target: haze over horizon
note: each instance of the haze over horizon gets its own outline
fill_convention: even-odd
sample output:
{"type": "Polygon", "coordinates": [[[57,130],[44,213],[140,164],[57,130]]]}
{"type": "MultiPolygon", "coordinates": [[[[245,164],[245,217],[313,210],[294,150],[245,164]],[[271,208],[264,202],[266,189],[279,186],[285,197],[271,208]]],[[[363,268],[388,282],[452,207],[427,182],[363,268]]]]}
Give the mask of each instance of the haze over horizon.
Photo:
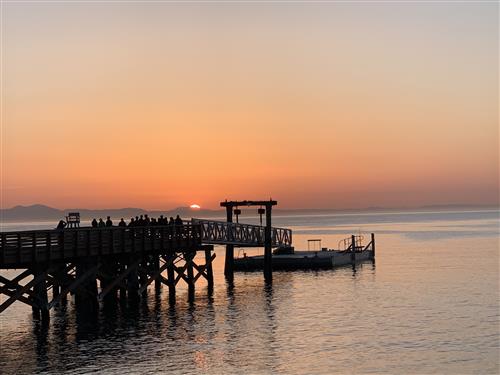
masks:
{"type": "Polygon", "coordinates": [[[6,3],[1,4],[2,50],[1,208],[39,203],[54,207],[84,207],[161,209],[199,204],[202,208],[215,209],[223,199],[278,199],[280,208],[350,208],[443,205],[499,205],[498,54],[498,3],[378,3],[374,4],[320,3],[223,4],[219,3],[6,3]]]}

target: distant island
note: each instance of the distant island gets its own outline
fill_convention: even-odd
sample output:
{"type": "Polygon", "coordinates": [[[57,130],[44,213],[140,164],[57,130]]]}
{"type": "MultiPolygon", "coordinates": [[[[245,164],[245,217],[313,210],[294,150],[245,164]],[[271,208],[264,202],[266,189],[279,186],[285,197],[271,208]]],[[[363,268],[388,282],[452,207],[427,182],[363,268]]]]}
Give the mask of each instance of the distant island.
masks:
{"type": "MultiPolygon", "coordinates": [[[[5,222],[40,221],[57,221],[64,218],[70,212],[79,212],[83,221],[95,218],[104,218],[109,215],[113,218],[123,218],[127,220],[137,215],[146,214],[152,217],[158,217],[159,215],[170,216],[180,215],[184,218],[201,217],[219,218],[225,221],[225,211],[222,209],[215,210],[209,209],[193,209],[189,207],[179,207],[167,210],[148,210],[140,208],[132,208],[93,209],[75,208],[59,209],[40,204],[36,204],[27,206],[19,205],[5,209],[0,209],[0,221],[5,222]]],[[[460,210],[483,209],[499,209],[498,205],[469,205],[458,204],[454,205],[432,205],[416,207],[370,207],[359,209],[279,209],[272,210],[278,215],[283,214],[294,215],[309,214],[318,214],[335,212],[342,213],[377,212],[386,212],[408,210],[418,211],[433,210],[460,210]]]]}

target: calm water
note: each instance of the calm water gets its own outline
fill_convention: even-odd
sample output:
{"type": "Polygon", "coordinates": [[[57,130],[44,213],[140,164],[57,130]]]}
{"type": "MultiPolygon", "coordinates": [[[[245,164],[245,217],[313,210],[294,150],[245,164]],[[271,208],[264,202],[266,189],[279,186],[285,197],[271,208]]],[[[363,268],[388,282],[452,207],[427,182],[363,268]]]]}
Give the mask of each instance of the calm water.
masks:
{"type": "Polygon", "coordinates": [[[338,241],[352,232],[375,232],[377,236],[377,264],[365,263],[354,270],[350,267],[320,272],[275,272],[273,287],[265,287],[261,273],[236,274],[234,289],[227,286],[222,275],[224,250],[217,249],[215,293],[209,298],[204,282],[197,284],[196,302],[189,305],[185,288],[178,290],[176,306],[169,306],[166,287],[159,296],[150,290],[147,298],[138,304],[101,310],[97,321],[87,321],[75,313],[72,302],[51,312],[51,321],[47,332],[31,318],[31,309],[17,302],[0,315],[0,373],[86,373],[94,371],[105,373],[249,373],[323,374],[340,373],[453,373],[499,373],[499,211],[478,211],[474,212],[440,212],[274,217],[275,225],[294,228],[294,243],[297,248],[307,248],[307,238],[323,238],[323,246],[336,247],[338,241]]]}

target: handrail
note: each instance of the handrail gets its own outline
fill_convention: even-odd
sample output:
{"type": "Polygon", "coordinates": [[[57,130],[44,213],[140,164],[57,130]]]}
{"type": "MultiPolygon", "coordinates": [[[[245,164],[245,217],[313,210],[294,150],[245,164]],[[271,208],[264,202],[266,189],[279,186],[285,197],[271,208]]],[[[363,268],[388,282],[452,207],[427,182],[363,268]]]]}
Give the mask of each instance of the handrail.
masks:
{"type": "MultiPolygon", "coordinates": [[[[352,236],[350,236],[339,241],[338,245],[339,249],[339,250],[343,251],[352,250],[352,236]]],[[[362,240],[363,242],[364,236],[360,234],[361,235],[354,235],[355,241],[355,250],[360,248],[363,249],[362,240]]]]}
{"type": "MultiPolygon", "coordinates": [[[[71,259],[81,257],[139,252],[176,251],[182,251],[199,247],[203,244],[230,244],[247,247],[260,247],[265,245],[265,227],[249,224],[243,224],[197,219],[193,219],[180,225],[162,225],[121,227],[117,226],[107,227],[87,227],[40,230],[29,230],[5,232],[0,232],[0,266],[26,264],[36,262],[44,262],[54,259],[71,259]]],[[[292,245],[292,230],[273,227],[271,231],[271,246],[276,247],[292,245]]]]}
{"type": "Polygon", "coordinates": [[[201,243],[201,226],[190,223],[182,226],[163,226],[111,227],[94,228],[88,227],[42,230],[29,230],[14,232],[0,232],[0,265],[22,264],[48,261],[52,259],[68,259],[89,256],[96,256],[140,252],[186,250],[199,247],[201,243]]]}
{"type": "MultiPolygon", "coordinates": [[[[201,224],[201,234],[203,243],[216,244],[231,244],[245,246],[263,246],[265,242],[265,227],[251,224],[243,224],[212,220],[200,219],[192,218],[192,224],[201,224]]],[[[284,246],[290,246],[292,242],[292,230],[284,228],[272,227],[271,232],[271,243],[273,247],[284,246]]]]}

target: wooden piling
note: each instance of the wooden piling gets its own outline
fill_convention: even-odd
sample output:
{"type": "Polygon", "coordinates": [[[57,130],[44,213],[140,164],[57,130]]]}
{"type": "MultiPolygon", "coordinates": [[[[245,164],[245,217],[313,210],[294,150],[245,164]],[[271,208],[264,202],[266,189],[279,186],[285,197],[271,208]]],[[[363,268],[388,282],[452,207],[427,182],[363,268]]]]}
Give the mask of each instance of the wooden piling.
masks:
{"type": "MultiPolygon", "coordinates": [[[[124,282],[119,288],[119,293],[120,301],[124,301],[126,299],[127,295],[127,291],[125,286],[123,285],[126,284],[126,280],[124,280],[124,282]]],[[[121,260],[117,268],[116,266],[115,273],[115,277],[116,277],[121,273],[122,273],[126,270],[126,266],[123,260],[121,260]]]]}
{"type": "MultiPolygon", "coordinates": [[[[153,264],[152,266],[153,272],[158,272],[160,268],[160,255],[158,254],[154,254],[153,257],[153,264]]],[[[162,283],[160,277],[157,277],[155,280],[155,291],[158,292],[160,291],[162,283]]]]}
{"type": "Polygon", "coordinates": [[[264,274],[265,282],[269,283],[272,282],[272,240],[271,235],[272,231],[271,226],[271,216],[272,204],[268,204],[266,207],[266,217],[265,238],[264,261],[264,274]]]}
{"type": "Polygon", "coordinates": [[[75,292],[75,303],[77,308],[86,311],[97,311],[98,309],[97,277],[96,272],[91,269],[95,267],[90,260],[88,261],[83,261],[76,264],[76,272],[75,274],[76,280],[83,280],[75,292]]]}
{"type": "MultiPolygon", "coordinates": [[[[117,271],[116,264],[111,260],[107,259],[103,260],[103,264],[101,268],[102,272],[100,279],[100,284],[101,290],[107,289],[105,288],[112,283],[117,271]]],[[[110,301],[116,299],[116,288],[114,288],[109,292],[104,296],[105,301],[110,301]]]]}
{"type": "Polygon", "coordinates": [[[374,233],[371,233],[371,237],[372,249],[372,259],[375,259],[375,237],[374,233]]]}
{"type": "Polygon", "coordinates": [[[351,261],[353,265],[355,263],[356,255],[355,257],[356,247],[356,239],[354,235],[353,234],[351,238],[352,240],[351,257],[351,261]]]}
{"type": "MultiPolygon", "coordinates": [[[[141,272],[138,273],[140,287],[147,285],[148,278],[147,275],[148,263],[145,256],[141,264],[141,272]]],[[[147,296],[147,287],[143,289],[142,294],[143,297],[147,296]]]]}
{"type": "Polygon", "coordinates": [[[132,264],[134,263],[132,257],[130,257],[130,259],[127,265],[127,269],[133,267],[134,267],[129,273],[127,277],[127,287],[128,297],[130,298],[134,298],[138,297],[139,282],[137,268],[132,264]]]}
{"type": "Polygon", "coordinates": [[[211,251],[207,249],[206,251],[205,249],[205,258],[206,270],[208,286],[209,291],[213,290],[214,284],[213,273],[212,260],[211,255],[211,251]]]}
{"type": "Polygon", "coordinates": [[[185,256],[187,272],[188,293],[188,297],[189,301],[193,301],[194,300],[195,288],[194,273],[193,266],[193,261],[195,253],[186,253],[185,256]]]}
{"type": "Polygon", "coordinates": [[[173,259],[174,255],[171,255],[170,260],[169,258],[170,263],[167,267],[168,289],[169,287],[169,301],[171,304],[175,303],[176,297],[176,290],[175,279],[174,264],[173,259]]]}
{"type": "MultiPolygon", "coordinates": [[[[234,244],[226,244],[225,262],[224,275],[228,281],[233,281],[234,277],[234,244]]],[[[232,224],[233,220],[232,218],[233,214],[233,210],[232,206],[226,206],[227,222],[232,224]]],[[[231,229],[228,234],[229,240],[231,240],[232,234],[232,228],[230,225],[229,229],[231,229]]]]}
{"type": "Polygon", "coordinates": [[[33,307],[33,312],[37,317],[41,315],[42,321],[47,322],[49,321],[48,297],[47,292],[47,279],[46,275],[44,271],[37,266],[33,271],[34,278],[40,278],[40,281],[36,283],[33,287],[33,291],[35,296],[36,302],[36,307],[33,307]]]}

